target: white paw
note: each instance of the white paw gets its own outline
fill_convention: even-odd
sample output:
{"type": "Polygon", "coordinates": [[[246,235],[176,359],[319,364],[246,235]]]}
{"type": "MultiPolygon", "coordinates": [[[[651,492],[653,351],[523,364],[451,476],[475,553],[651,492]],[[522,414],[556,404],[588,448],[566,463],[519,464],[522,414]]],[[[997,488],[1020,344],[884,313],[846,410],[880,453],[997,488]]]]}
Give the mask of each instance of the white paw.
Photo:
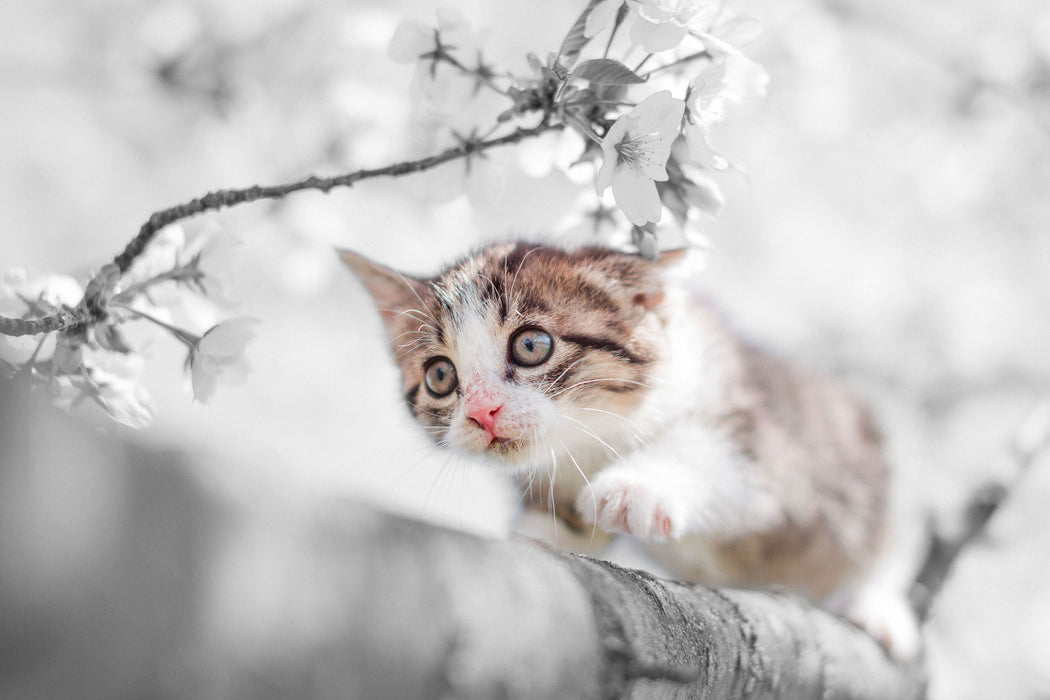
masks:
{"type": "Polygon", "coordinates": [[[830,604],[831,609],[852,621],[881,643],[894,658],[903,661],[913,661],[917,659],[922,647],[921,631],[914,613],[904,596],[896,592],[877,588],[867,588],[834,596],[830,604]]]}
{"type": "Polygon", "coordinates": [[[583,488],[576,501],[577,511],[585,521],[597,524],[600,529],[611,532],[623,532],[644,539],[662,540],[679,537],[684,533],[685,513],[678,500],[659,492],[646,483],[645,477],[632,471],[620,470],[610,470],[598,475],[592,482],[590,488],[583,488]]]}

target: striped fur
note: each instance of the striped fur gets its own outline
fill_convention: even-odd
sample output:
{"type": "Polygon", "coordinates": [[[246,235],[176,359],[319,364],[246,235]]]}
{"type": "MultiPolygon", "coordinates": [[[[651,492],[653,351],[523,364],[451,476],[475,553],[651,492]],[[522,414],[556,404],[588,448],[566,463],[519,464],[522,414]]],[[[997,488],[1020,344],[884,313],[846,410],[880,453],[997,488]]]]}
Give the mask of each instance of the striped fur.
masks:
{"type": "Polygon", "coordinates": [[[403,393],[414,416],[439,443],[516,467],[538,505],[558,511],[566,520],[606,531],[626,531],[651,543],[655,555],[676,574],[692,580],[786,585],[815,598],[824,598],[862,569],[877,549],[882,527],[886,476],[875,429],[864,410],[837,383],[799,371],[743,342],[702,297],[666,274],[665,266],[605,249],[566,250],[520,243],[491,246],[454,264],[430,280],[407,277],[348,252],[343,257],[367,285],[387,325],[404,382],[403,393]],[[541,328],[553,337],[553,352],[547,361],[530,368],[513,363],[508,348],[514,333],[523,328],[541,328]],[[424,386],[425,363],[438,355],[454,362],[460,383],[447,397],[434,397],[424,386]],[[498,441],[463,414],[466,399],[479,396],[501,405],[498,441]]]}

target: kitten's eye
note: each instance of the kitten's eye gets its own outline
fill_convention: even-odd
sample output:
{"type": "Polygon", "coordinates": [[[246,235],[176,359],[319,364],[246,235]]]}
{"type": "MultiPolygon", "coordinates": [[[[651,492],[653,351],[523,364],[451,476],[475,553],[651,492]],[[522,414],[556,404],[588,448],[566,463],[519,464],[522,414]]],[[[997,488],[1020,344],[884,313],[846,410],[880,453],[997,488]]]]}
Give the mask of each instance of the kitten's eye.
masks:
{"type": "Polygon", "coordinates": [[[553,338],[546,332],[537,328],[525,328],[517,332],[510,341],[510,355],[513,362],[519,366],[530,367],[541,364],[549,359],[553,350],[553,338]]]}
{"type": "Polygon", "coordinates": [[[456,388],[458,381],[455,366],[448,358],[438,357],[429,361],[425,369],[424,378],[425,387],[430,394],[436,398],[441,398],[450,394],[456,388]]]}

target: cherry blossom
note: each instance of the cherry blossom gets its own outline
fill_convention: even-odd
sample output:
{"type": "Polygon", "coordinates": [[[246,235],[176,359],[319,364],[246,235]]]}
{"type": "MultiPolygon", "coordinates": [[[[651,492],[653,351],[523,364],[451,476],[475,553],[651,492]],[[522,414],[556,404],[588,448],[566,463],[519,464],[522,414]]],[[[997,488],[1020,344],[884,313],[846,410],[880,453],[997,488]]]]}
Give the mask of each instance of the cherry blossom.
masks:
{"type": "Polygon", "coordinates": [[[726,66],[724,61],[713,62],[704,68],[690,83],[686,101],[687,107],[683,131],[692,160],[703,167],[719,169],[725,167],[725,161],[715,154],[708,142],[709,127],[725,118],[724,106],[725,94],[724,85],[726,66]]]}
{"type": "Polygon", "coordinates": [[[148,391],[135,380],[100,370],[93,370],[89,376],[94,385],[93,397],[116,422],[138,429],[148,426],[152,422],[155,405],[148,391]]]}
{"type": "Polygon", "coordinates": [[[253,328],[257,321],[251,318],[241,317],[218,323],[201,336],[191,348],[188,360],[194,396],[203,403],[209,401],[214,394],[220,380],[224,383],[234,385],[242,384],[246,379],[251,367],[244,353],[247,345],[254,336],[253,328]]]}
{"type": "Polygon", "coordinates": [[[746,16],[732,16],[718,23],[707,32],[697,32],[696,36],[700,39],[715,63],[725,65],[722,77],[724,97],[732,102],[739,102],[745,99],[765,97],[770,76],[760,65],[745,55],[739,48],[753,42],[760,32],[760,24],[753,18],[746,16]]]}
{"type": "Polygon", "coordinates": [[[667,181],[666,165],[672,144],[678,134],[685,107],[684,101],[672,97],[670,91],[662,91],[651,95],[629,112],[616,120],[602,141],[604,160],[597,177],[598,193],[604,192],[611,184],[615,201],[631,222],[639,226],[660,220],[661,204],[655,181],[667,181]]]}
{"type": "Polygon", "coordinates": [[[708,48],[715,58],[690,82],[687,100],[687,108],[683,133],[689,146],[690,156],[695,163],[707,168],[722,169],[728,166],[728,162],[713,150],[708,141],[710,127],[725,118],[725,104],[727,100],[737,102],[747,98],[764,96],[769,75],[757,64],[737,50],[722,41],[709,41],[708,48]]]}
{"type": "Polygon", "coordinates": [[[439,8],[437,12],[437,27],[415,20],[406,20],[401,22],[395,31],[388,47],[388,54],[394,61],[402,63],[411,63],[425,57],[429,53],[434,52],[440,45],[448,49],[455,49],[472,38],[470,26],[459,11],[448,8],[439,8]]]}
{"type": "Polygon", "coordinates": [[[718,11],[721,4],[710,0],[632,0],[636,20],[631,30],[631,38],[650,54],[675,48],[692,31],[706,30],[718,11]]]}

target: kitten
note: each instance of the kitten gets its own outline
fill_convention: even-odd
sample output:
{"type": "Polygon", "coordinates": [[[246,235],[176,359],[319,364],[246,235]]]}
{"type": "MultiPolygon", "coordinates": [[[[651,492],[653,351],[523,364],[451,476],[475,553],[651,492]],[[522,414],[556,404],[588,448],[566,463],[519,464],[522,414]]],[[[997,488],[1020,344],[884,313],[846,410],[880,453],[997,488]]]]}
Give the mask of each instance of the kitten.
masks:
{"type": "MultiPolygon", "coordinates": [[[[675,576],[707,584],[783,585],[818,602],[842,595],[874,559],[883,535],[888,475],[875,426],[864,408],[839,384],[788,365],[740,338],[708,300],[670,272],[681,253],[666,254],[656,263],[606,249],[567,250],[520,243],[493,245],[456,263],[431,279],[413,279],[347,251],[341,255],[369,289],[386,324],[402,374],[404,396],[413,414],[435,441],[462,452],[486,455],[523,473],[534,505],[551,510],[572,526],[632,534],[675,576]]],[[[879,628],[883,638],[909,634],[879,628]]],[[[918,645],[902,638],[897,645],[918,645]]]]}

